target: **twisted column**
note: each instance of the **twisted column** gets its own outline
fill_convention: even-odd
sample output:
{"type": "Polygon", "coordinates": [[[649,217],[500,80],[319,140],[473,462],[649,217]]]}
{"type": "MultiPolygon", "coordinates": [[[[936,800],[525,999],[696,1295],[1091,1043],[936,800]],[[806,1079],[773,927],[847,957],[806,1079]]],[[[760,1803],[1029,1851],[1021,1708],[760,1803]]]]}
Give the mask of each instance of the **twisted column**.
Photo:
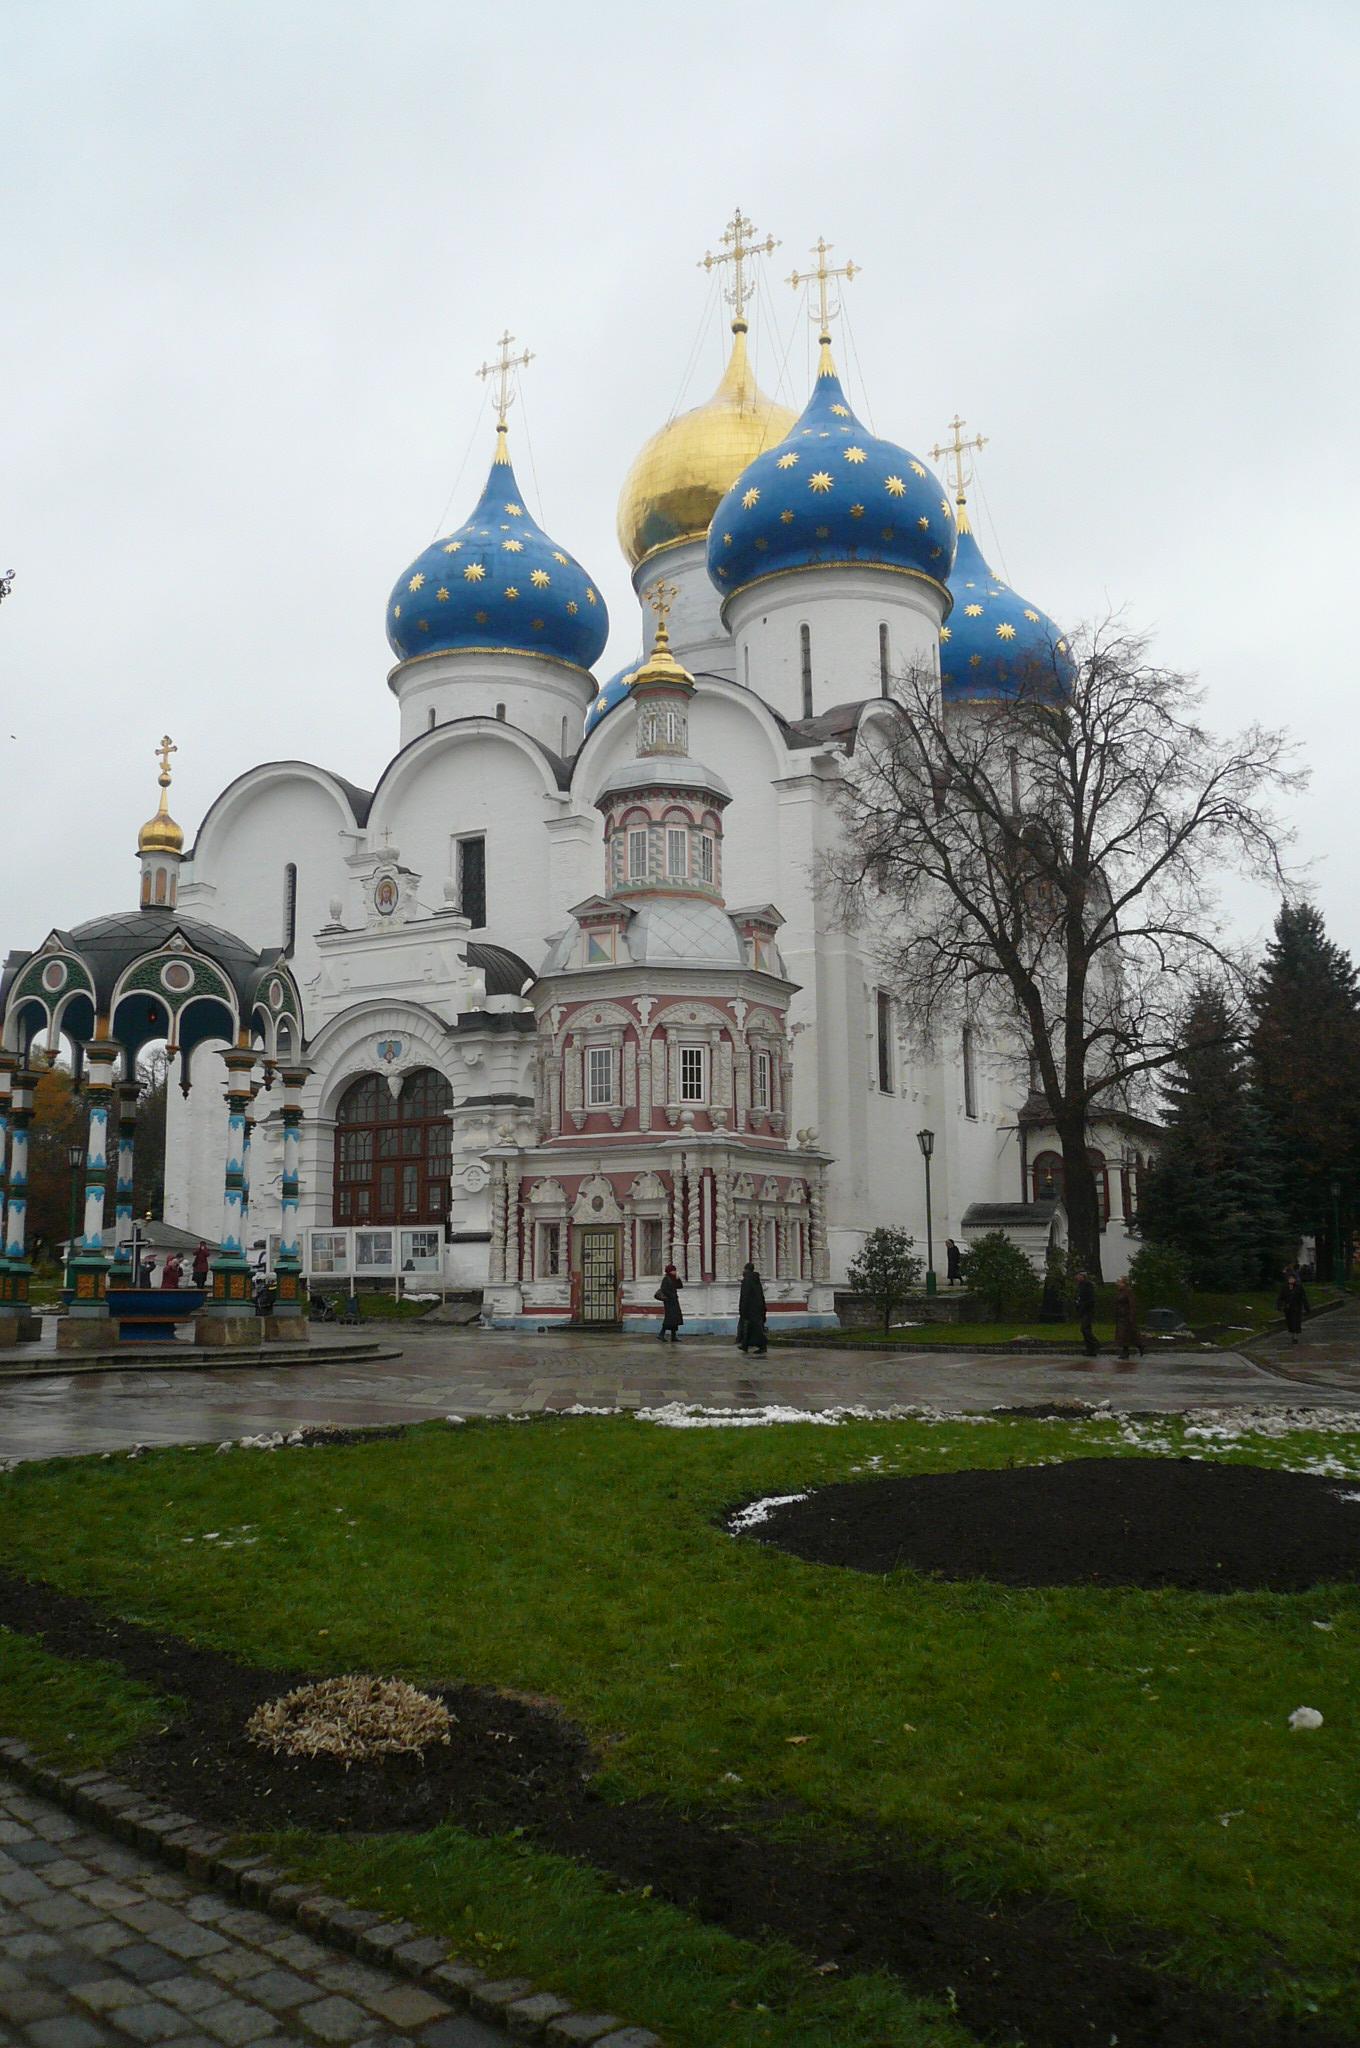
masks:
{"type": "Polygon", "coordinates": [[[117,1161],[114,1194],[114,1248],[107,1278],[107,1288],[120,1289],[134,1285],[137,1277],[132,1271],[131,1236],[134,1214],[134,1168],[136,1123],[139,1089],[134,1079],[118,1083],[117,1161]]]}
{"type": "Polygon", "coordinates": [[[221,1247],[211,1266],[211,1297],[195,1328],[200,1342],[213,1345],[232,1345],[255,1342],[257,1334],[250,1270],[244,1247],[245,1206],[244,1165],[247,1107],[252,1094],[251,1075],[257,1056],[249,1047],[231,1047],[221,1053],[226,1070],[227,1127],[221,1247]]]}
{"type": "MultiPolygon", "coordinates": [[[[302,1062],[280,1068],[283,1090],[282,1115],[282,1159],[280,1245],[275,1265],[275,1302],[270,1336],[298,1337],[307,1330],[303,1315],[300,1282],[302,1267],[300,1228],[300,1166],[301,1160],[302,1092],[311,1069],[302,1062]]],[[[246,1132],[248,1148],[250,1126],[248,1122],[246,1132]]]]}
{"type": "Polygon", "coordinates": [[[67,1343],[73,1346],[95,1344],[105,1333],[79,1329],[79,1324],[107,1324],[108,1312],[106,1296],[109,1263],[104,1249],[103,1234],[110,1165],[110,1122],[115,1093],[114,1074],[120,1051],[110,1038],[98,1038],[85,1044],[85,1073],[84,1092],[88,1107],[83,1228],[70,1261],[72,1296],[69,1305],[67,1343]]]}

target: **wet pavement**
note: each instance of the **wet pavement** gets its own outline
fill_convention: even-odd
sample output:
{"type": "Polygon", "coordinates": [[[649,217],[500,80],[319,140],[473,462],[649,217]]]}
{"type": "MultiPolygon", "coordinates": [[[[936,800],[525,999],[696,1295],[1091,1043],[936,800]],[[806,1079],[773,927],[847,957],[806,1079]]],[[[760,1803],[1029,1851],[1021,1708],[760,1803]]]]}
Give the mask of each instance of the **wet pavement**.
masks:
{"type": "Polygon", "coordinates": [[[166,2042],[172,2048],[245,2048],[254,2043],[353,2044],[375,2048],[508,2048],[511,2037],[499,2027],[458,2012],[418,1985],[360,1961],[173,1871],[0,1777],[0,2041],[40,2048],[106,2048],[106,2044],[166,2042]]]}
{"type": "Polygon", "coordinates": [[[333,1358],[292,1365],[60,1374],[0,1383],[0,1459],[33,1459],[187,1442],[212,1442],[315,1425],[366,1427],[436,1419],[589,1408],[654,1408],[674,1401],[736,1408],[925,1405],[963,1411],[1055,1401],[1108,1401],[1129,1412],[1174,1411],[1197,1405],[1360,1408],[1360,1306],[1309,1324],[1301,1346],[1266,1338],[1247,1355],[1220,1351],[1166,1352],[1123,1367],[1109,1352],[1090,1365],[1081,1357],[890,1353],[802,1345],[773,1350],[762,1359],[743,1357],[728,1340],[696,1338],[673,1348],[654,1339],[562,1333],[543,1338],[477,1330],[404,1331],[392,1341],[397,1355],[385,1361],[333,1358]]]}

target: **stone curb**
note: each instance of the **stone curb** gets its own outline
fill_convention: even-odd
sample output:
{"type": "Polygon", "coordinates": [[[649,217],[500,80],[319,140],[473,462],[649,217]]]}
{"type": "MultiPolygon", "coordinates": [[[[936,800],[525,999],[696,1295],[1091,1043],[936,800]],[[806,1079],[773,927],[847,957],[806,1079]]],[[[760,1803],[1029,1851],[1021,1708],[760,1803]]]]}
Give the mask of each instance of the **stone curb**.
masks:
{"type": "Polygon", "coordinates": [[[450,2006],[499,2023],[520,2040],[545,2043],[545,2048],[665,2048],[660,2036],[609,2015],[577,2011],[567,2001],[523,1979],[499,1980],[461,1962],[439,1937],[425,1936],[408,1922],[388,1920],[294,1880],[264,1857],[230,1854],[230,1837],[144,1796],[100,1769],[68,1774],[40,1763],[26,1742],[0,1736],[0,1766],[27,1787],[148,1854],[176,1866],[198,1881],[236,1897],[350,1954],[412,1980],[450,2006]]]}

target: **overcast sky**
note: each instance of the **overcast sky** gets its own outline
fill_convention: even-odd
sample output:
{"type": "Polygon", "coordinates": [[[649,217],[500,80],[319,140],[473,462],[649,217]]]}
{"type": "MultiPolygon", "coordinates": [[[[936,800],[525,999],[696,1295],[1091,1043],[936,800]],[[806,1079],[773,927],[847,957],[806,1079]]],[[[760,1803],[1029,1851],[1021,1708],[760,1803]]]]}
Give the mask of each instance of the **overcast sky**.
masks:
{"type": "Polygon", "coordinates": [[[637,447],[673,410],[704,398],[722,369],[721,317],[700,259],[738,203],[781,242],[752,315],[759,375],[793,405],[806,397],[811,336],[785,276],[821,233],[859,265],[838,347],[852,396],[878,431],[924,452],[957,410],[986,434],[976,524],[995,568],[1068,626],[1115,606],[1155,633],[1158,658],[1203,678],[1214,725],[1287,721],[1313,773],[1296,821],[1333,936],[1360,953],[1356,844],[1357,221],[1360,6],[1103,0],[1078,4],[692,4],[686,7],[325,1],[0,0],[0,215],[6,258],[0,302],[0,565],[17,576],[0,616],[4,825],[0,950],[136,900],[135,829],[155,804],[153,746],[165,729],[178,741],[173,810],[192,833],[216,790],[256,759],[302,755],[370,787],[397,742],[383,611],[394,578],[431,537],[464,520],[482,486],[494,439],[476,369],[506,325],[536,354],[514,417],[516,467],[532,508],[597,579],[612,612],[606,675],[638,647],[637,611],[614,531],[617,492],[637,447]]]}

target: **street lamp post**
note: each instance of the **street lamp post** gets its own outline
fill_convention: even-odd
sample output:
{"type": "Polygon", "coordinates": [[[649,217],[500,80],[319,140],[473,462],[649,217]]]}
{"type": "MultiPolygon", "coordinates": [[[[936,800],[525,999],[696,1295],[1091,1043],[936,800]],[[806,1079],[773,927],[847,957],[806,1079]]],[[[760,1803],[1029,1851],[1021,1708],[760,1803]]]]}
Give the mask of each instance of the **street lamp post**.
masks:
{"type": "Polygon", "coordinates": [[[936,1295],[937,1285],[933,1262],[933,1229],[931,1195],[931,1162],[934,1145],[934,1132],[928,1129],[921,1129],[916,1135],[924,1163],[925,1175],[927,1250],[926,1292],[928,1297],[936,1295]]]}
{"type": "Polygon", "coordinates": [[[1333,1279],[1335,1286],[1345,1289],[1346,1281],[1346,1262],[1341,1233],[1340,1202],[1342,1189],[1339,1179],[1331,1182],[1332,1217],[1333,1279]]]}
{"type": "Polygon", "coordinates": [[[75,1285],[73,1269],[83,1196],[83,1172],[85,1153],[83,1142],[71,1142],[67,1148],[70,1183],[68,1246],[65,1281],[66,1290],[73,1291],[75,1285]]]}

